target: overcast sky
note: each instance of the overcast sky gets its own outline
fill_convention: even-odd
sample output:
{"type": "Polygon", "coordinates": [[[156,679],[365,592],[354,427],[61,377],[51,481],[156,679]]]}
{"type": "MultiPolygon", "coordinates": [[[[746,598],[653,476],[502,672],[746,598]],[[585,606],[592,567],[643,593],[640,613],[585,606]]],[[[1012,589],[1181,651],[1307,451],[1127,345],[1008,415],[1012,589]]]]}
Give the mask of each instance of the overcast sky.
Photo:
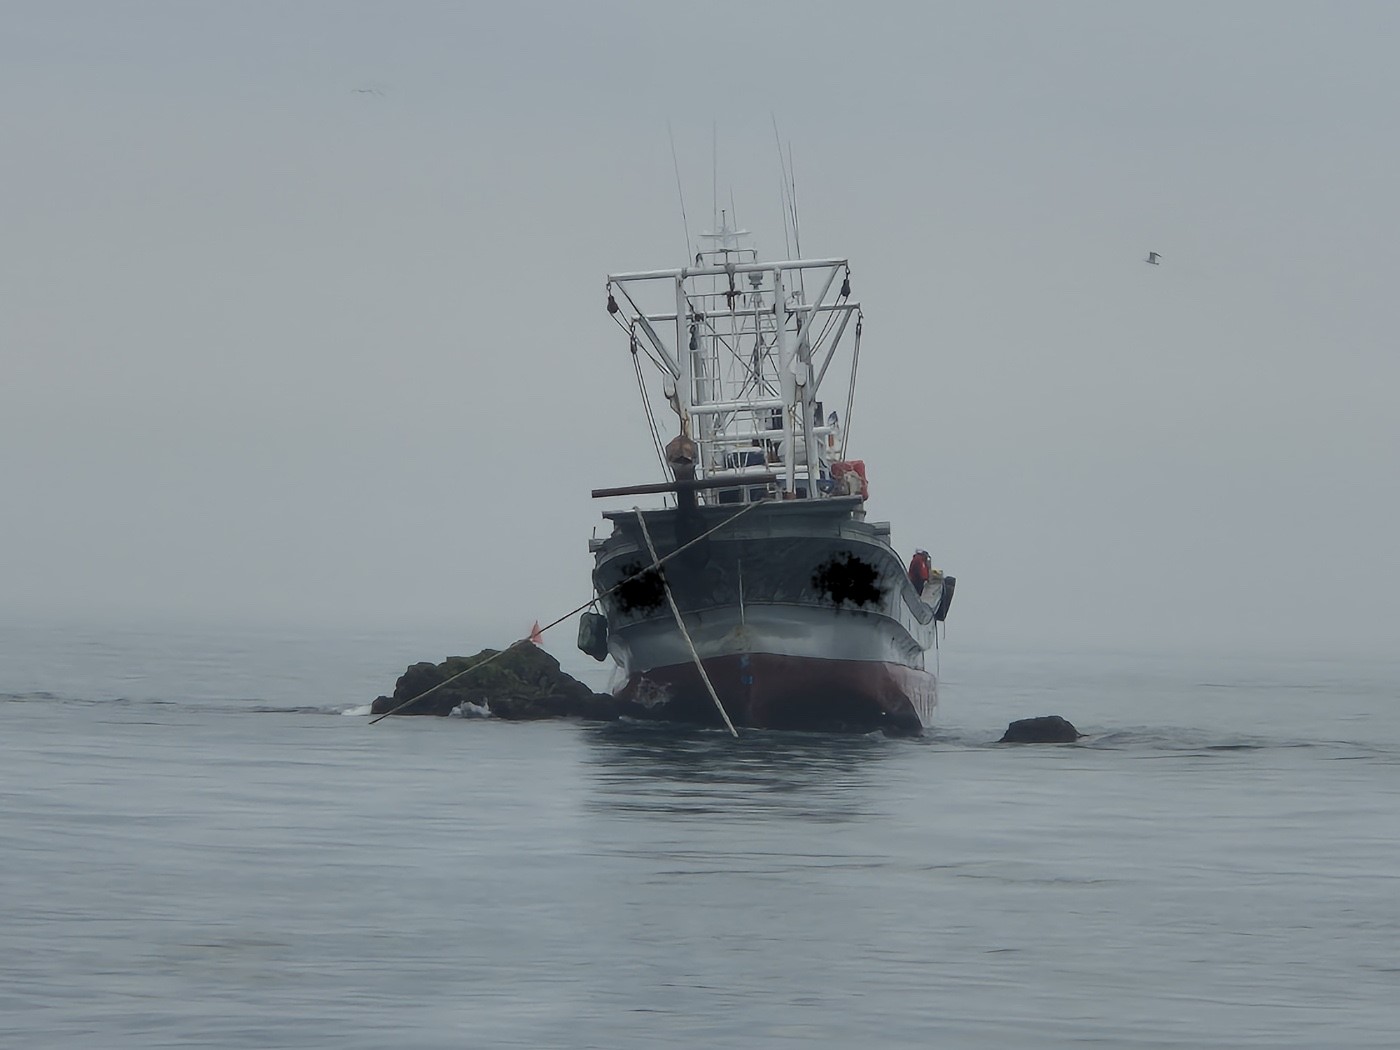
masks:
{"type": "Polygon", "coordinates": [[[636,4],[42,3],[0,6],[0,615],[462,624],[463,651],[510,640],[588,597],[594,487],[658,479],[623,340],[603,310],[607,271],[681,266],[686,254],[666,124],[673,126],[693,232],[710,218],[714,127],[721,187],[769,257],[784,251],[772,117],[793,145],[806,254],[849,257],[867,321],[850,451],[869,464],[872,518],[890,519],[902,555],[921,545],[960,582],[947,645],[1387,653],[1400,633],[1396,261],[1400,6],[1362,3],[636,4]]]}

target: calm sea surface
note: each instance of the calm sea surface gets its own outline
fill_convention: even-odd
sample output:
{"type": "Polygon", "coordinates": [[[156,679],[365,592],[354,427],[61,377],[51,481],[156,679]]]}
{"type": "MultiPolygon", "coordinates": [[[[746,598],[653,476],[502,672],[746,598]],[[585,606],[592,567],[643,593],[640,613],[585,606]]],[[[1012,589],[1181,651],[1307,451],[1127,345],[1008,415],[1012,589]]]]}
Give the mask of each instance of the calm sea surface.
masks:
{"type": "MultiPolygon", "coordinates": [[[[420,633],[11,626],[0,628],[0,1047],[1053,1047],[1393,1047],[1400,1043],[1400,665],[1390,662],[988,653],[945,647],[942,725],[923,741],[691,732],[637,726],[407,718],[370,725],[364,707],[412,661],[478,649],[420,633]],[[1055,712],[1091,735],[1074,746],[992,746],[1010,719],[1055,712]]],[[[600,687],[599,670],[552,633],[550,649],[600,687]]]]}

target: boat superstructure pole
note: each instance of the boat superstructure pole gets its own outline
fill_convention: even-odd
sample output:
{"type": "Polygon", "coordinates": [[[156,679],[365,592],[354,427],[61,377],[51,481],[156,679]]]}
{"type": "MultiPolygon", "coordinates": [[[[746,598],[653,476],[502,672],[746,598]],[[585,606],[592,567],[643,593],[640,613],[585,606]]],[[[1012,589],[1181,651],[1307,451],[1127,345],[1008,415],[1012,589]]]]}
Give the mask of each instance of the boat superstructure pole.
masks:
{"type": "Polygon", "coordinates": [[[685,289],[685,271],[677,271],[674,278],[676,309],[676,358],[679,365],[679,375],[676,387],[677,395],[677,408],[680,415],[681,433],[693,439],[697,436],[690,433],[691,425],[691,409],[694,398],[694,348],[691,342],[691,313],[685,289]]]}
{"type": "Polygon", "coordinates": [[[776,266],[773,270],[774,290],[774,306],[776,321],[776,336],[778,351],[780,391],[785,407],[783,412],[782,445],[784,456],[785,490],[790,496],[796,493],[795,462],[795,438],[793,422],[793,405],[796,398],[796,379],[793,367],[793,350],[789,342],[787,328],[788,318],[786,285],[782,268],[776,266]]]}
{"type": "Polygon", "coordinates": [[[824,301],[840,269],[832,266],[819,293],[808,305],[806,316],[802,318],[797,337],[797,381],[801,398],[801,417],[803,429],[804,451],[808,469],[808,492],[813,495],[818,494],[818,484],[820,473],[817,444],[814,428],[825,421],[813,419],[817,384],[814,378],[812,362],[811,330],[818,313],[816,307],[824,301]]]}

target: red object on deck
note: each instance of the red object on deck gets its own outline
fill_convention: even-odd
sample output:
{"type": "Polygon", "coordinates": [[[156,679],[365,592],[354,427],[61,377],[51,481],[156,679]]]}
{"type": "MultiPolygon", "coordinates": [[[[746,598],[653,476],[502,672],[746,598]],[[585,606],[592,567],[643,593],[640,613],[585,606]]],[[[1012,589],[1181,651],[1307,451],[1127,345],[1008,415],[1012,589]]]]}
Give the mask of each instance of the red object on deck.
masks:
{"type": "Polygon", "coordinates": [[[845,475],[851,471],[860,477],[860,493],[862,500],[868,499],[869,491],[865,465],[863,460],[853,460],[849,461],[841,461],[831,464],[832,479],[838,484],[838,492],[844,492],[845,475]]]}
{"type": "Polygon", "coordinates": [[[931,560],[926,551],[918,550],[911,559],[908,571],[909,578],[918,593],[922,595],[931,575],[931,560]]]}

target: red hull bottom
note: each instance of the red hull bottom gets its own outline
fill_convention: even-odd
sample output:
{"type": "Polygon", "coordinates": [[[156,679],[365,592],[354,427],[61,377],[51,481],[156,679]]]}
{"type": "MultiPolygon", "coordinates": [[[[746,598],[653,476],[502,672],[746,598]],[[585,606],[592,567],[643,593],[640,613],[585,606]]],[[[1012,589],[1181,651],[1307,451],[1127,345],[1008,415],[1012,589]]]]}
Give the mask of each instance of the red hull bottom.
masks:
{"type": "MultiPolygon", "coordinates": [[[[918,735],[931,719],[936,703],[936,678],[926,671],[888,662],[822,659],[755,653],[705,659],[704,667],[731,721],[737,726],[761,729],[864,733],[879,730],[895,735],[918,735]]],[[[646,707],[657,718],[707,725],[723,724],[694,664],[665,666],[633,674],[617,695],[646,707]]]]}

